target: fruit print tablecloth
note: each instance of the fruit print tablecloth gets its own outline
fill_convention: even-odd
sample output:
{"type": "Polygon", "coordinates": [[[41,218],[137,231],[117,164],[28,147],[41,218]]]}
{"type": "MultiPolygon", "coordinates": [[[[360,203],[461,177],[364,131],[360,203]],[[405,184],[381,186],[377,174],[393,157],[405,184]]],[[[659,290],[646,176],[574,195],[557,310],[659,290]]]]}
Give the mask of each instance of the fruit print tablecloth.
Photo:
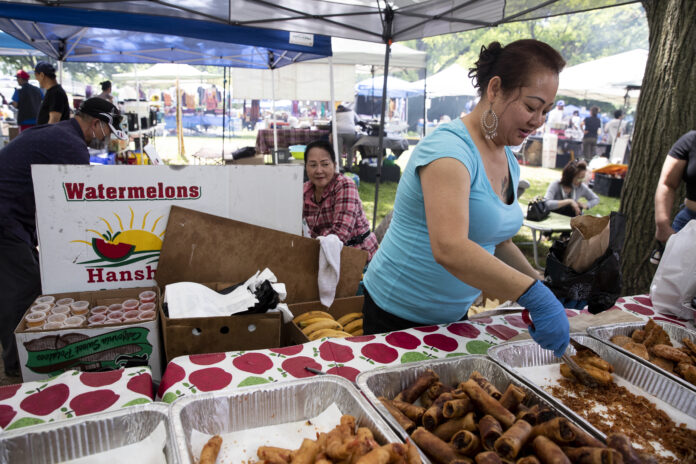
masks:
{"type": "MultiPolygon", "coordinates": [[[[415,361],[473,354],[485,354],[490,346],[506,341],[527,329],[519,313],[514,313],[437,326],[429,326],[377,335],[363,336],[341,339],[321,339],[301,345],[271,349],[184,356],[176,358],[169,363],[162,378],[158,394],[162,401],[170,403],[180,396],[313,376],[305,367],[312,367],[327,373],[340,375],[352,381],[361,372],[377,368],[415,361]]],[[[682,324],[687,324],[672,316],[656,315],[647,296],[619,298],[615,307],[635,314],[643,318],[652,317],[682,324]]],[[[580,311],[566,309],[568,317],[576,316],[580,311]]]]}
{"type": "Polygon", "coordinates": [[[144,367],[133,367],[119,370],[102,372],[89,372],[69,371],[50,379],[0,387],[0,428],[7,431],[27,426],[57,421],[87,414],[112,410],[138,404],[153,402],[153,386],[150,368],[144,367]]]}

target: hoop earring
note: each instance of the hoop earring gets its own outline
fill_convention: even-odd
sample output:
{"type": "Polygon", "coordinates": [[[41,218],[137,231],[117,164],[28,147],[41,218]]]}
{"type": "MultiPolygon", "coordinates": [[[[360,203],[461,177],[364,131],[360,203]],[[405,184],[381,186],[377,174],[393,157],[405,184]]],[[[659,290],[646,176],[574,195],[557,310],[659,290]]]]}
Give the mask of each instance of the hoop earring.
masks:
{"type": "Polygon", "coordinates": [[[498,120],[498,115],[493,111],[491,102],[490,108],[484,112],[481,118],[481,126],[484,133],[484,137],[489,140],[491,140],[497,136],[498,120]]]}

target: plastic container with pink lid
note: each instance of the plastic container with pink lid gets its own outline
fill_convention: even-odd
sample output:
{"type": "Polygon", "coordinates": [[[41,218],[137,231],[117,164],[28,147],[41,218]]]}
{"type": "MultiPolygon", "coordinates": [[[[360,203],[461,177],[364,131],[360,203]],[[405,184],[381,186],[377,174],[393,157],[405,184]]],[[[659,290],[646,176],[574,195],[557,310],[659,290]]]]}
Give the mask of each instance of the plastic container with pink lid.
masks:
{"type": "Polygon", "coordinates": [[[108,309],[106,306],[100,305],[101,306],[96,306],[92,308],[91,307],[90,314],[94,315],[99,314],[103,314],[105,315],[108,309]]]}
{"type": "Polygon", "coordinates": [[[139,294],[139,299],[141,303],[154,303],[156,297],[156,293],[153,291],[144,291],[139,294]]]}
{"type": "Polygon", "coordinates": [[[144,303],[140,305],[138,309],[142,312],[149,311],[155,311],[155,309],[156,307],[154,303],[144,303]]]}
{"type": "Polygon", "coordinates": [[[121,311],[115,311],[107,314],[107,322],[110,323],[118,323],[122,322],[123,316],[123,312],[121,311]]]}
{"type": "Polygon", "coordinates": [[[140,311],[136,310],[132,310],[128,311],[123,314],[123,322],[130,322],[137,321],[140,314],[140,311]]]}
{"type": "Polygon", "coordinates": [[[138,320],[143,321],[154,320],[155,318],[155,312],[153,311],[144,311],[139,313],[138,320]]]}
{"type": "Polygon", "coordinates": [[[107,316],[102,313],[98,313],[100,314],[93,314],[93,315],[89,317],[88,322],[89,326],[98,326],[103,325],[105,324],[107,320],[107,316]]]}
{"type": "Polygon", "coordinates": [[[122,312],[122,304],[118,303],[114,304],[112,304],[107,307],[107,314],[114,312],[122,312]]]}
{"type": "Polygon", "coordinates": [[[122,304],[122,307],[124,311],[128,311],[132,310],[137,309],[140,304],[139,300],[135,299],[127,299],[129,300],[125,300],[122,304]]]}

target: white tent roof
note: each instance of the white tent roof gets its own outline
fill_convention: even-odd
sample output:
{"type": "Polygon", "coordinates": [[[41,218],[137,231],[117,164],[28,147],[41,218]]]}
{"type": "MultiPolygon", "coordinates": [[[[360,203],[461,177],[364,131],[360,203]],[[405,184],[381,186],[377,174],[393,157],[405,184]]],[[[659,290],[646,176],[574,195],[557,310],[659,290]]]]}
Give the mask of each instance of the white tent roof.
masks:
{"type": "Polygon", "coordinates": [[[570,67],[560,73],[558,94],[585,99],[592,99],[616,103],[622,101],[628,85],[640,86],[646,66],[648,51],[643,49],[637,49],[602,58],[570,67]]]}
{"type": "MultiPolygon", "coordinates": [[[[346,64],[376,66],[384,66],[384,61],[385,45],[372,42],[332,37],[332,60],[334,64],[346,64]]],[[[425,68],[426,64],[426,52],[415,50],[400,44],[393,44],[391,49],[390,62],[390,68],[425,68]]],[[[312,63],[328,63],[328,58],[316,59],[312,63]]]]}
{"type": "Polygon", "coordinates": [[[194,80],[203,81],[207,79],[215,79],[223,76],[222,74],[205,72],[186,64],[164,63],[157,63],[145,70],[137,72],[132,72],[115,74],[111,77],[115,81],[133,81],[137,79],[146,81],[157,80],[161,80],[171,83],[177,78],[184,80],[194,80]]]}
{"type": "MultiPolygon", "coordinates": [[[[426,89],[428,97],[433,98],[449,96],[477,96],[477,91],[468,75],[468,69],[456,63],[425,79],[426,89]]],[[[424,79],[413,83],[413,86],[423,88],[424,79]]]]}

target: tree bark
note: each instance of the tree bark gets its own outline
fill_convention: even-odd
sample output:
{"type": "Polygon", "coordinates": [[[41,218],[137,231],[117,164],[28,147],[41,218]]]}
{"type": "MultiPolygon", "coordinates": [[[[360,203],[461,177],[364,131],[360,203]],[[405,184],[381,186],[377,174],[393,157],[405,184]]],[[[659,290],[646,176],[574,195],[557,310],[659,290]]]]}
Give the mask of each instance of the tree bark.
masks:
{"type": "MultiPolygon", "coordinates": [[[[622,252],[622,294],[629,295],[647,293],[656,267],[649,262],[650,255],[655,246],[654,196],[663,163],[671,146],[687,131],[696,129],[696,0],[642,0],[649,28],[649,52],[639,100],[629,168],[622,193],[620,211],[626,215],[626,237],[622,252]]],[[[677,205],[683,201],[683,184],[677,196],[677,205]]]]}

